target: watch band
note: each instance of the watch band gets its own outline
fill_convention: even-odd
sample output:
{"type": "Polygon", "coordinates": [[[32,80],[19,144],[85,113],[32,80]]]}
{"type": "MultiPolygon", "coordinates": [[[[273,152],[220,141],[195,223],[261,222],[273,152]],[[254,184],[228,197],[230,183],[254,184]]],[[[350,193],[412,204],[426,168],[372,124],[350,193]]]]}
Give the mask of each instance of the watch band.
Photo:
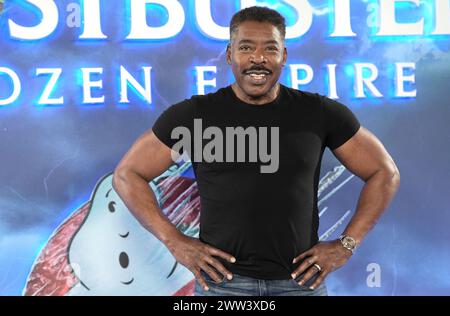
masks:
{"type": "Polygon", "coordinates": [[[343,235],[340,236],[339,239],[343,247],[351,251],[353,255],[355,248],[356,250],[356,240],[352,237],[343,234],[343,235]]]}

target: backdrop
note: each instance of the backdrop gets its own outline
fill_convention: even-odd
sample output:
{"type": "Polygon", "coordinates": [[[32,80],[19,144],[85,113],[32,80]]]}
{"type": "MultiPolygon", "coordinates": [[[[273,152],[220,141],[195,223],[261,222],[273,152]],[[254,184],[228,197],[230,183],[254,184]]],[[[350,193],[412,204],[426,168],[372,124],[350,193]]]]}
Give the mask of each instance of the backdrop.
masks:
{"type": "MultiPolygon", "coordinates": [[[[242,7],[258,4],[276,9],[285,16],[288,24],[287,45],[289,56],[281,81],[289,86],[326,95],[349,106],[364,125],[378,136],[398,164],[402,179],[398,194],[385,214],[348,263],[327,278],[330,295],[450,295],[450,229],[450,126],[450,0],[380,0],[290,1],[156,0],[101,1],[0,0],[0,275],[0,295],[86,295],[95,294],[192,295],[193,276],[176,262],[164,246],[136,222],[112,188],[111,173],[121,158],[140,134],[150,128],[160,113],[172,104],[196,94],[209,93],[234,81],[225,59],[229,19],[242,7]]],[[[319,194],[321,240],[337,238],[354,211],[362,181],[350,175],[327,150],[323,161],[319,194]]],[[[156,194],[162,209],[180,230],[191,236],[198,236],[199,197],[190,162],[179,162],[149,184],[156,194]]]]}

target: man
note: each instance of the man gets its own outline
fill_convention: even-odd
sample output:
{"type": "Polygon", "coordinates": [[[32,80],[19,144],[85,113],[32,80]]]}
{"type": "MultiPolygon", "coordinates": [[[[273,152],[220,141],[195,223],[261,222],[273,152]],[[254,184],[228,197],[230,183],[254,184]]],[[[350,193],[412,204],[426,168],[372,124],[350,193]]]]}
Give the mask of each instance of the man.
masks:
{"type": "Polygon", "coordinates": [[[399,185],[399,172],[394,162],[377,138],[361,126],[351,111],[343,105],[320,95],[287,88],[277,82],[287,58],[285,43],[285,20],[278,12],[262,7],[252,7],[240,11],[232,18],[227,58],[236,80],[232,85],[205,96],[196,96],[172,106],[159,117],[152,129],[141,136],[124,157],[115,171],[113,183],[116,190],[130,210],[144,226],[166,245],[178,262],[187,267],[196,277],[195,295],[327,295],[323,281],[328,274],[345,264],[392,199],[399,185]],[[339,240],[318,242],[318,224],[317,191],[322,155],[327,146],[346,168],[365,181],[355,213],[339,240]],[[201,202],[200,239],[184,236],[168,221],[159,208],[148,182],[163,172],[183,150],[190,154],[197,179],[201,202]],[[199,133],[195,131],[200,125],[215,142],[215,151],[198,145],[199,133]],[[250,141],[233,143],[228,132],[232,126],[240,129],[250,141]],[[180,135],[187,131],[194,137],[183,144],[193,144],[194,150],[187,148],[180,149],[180,135]],[[229,146],[220,146],[224,135],[229,146]],[[208,157],[201,157],[203,153],[209,153],[208,157]],[[269,147],[273,156],[268,156],[269,147]]]}

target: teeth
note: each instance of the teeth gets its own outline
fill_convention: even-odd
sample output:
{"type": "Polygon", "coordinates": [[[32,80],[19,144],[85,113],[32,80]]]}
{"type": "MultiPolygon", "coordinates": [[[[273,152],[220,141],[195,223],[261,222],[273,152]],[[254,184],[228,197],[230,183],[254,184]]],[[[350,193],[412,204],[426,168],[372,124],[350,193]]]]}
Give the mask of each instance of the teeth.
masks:
{"type": "Polygon", "coordinates": [[[251,77],[258,80],[264,79],[266,76],[265,74],[259,74],[261,75],[254,74],[250,74],[251,77]]]}

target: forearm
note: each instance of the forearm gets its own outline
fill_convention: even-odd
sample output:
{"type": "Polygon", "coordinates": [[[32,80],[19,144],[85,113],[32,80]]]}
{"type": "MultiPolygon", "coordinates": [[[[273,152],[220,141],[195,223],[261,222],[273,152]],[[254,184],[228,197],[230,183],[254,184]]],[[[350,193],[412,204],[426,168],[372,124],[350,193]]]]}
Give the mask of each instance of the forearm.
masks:
{"type": "Polygon", "coordinates": [[[159,207],[154,193],[146,180],[137,174],[131,171],[115,171],[113,179],[113,185],[115,190],[119,195],[127,207],[145,229],[149,231],[167,246],[171,250],[172,243],[182,234],[169,220],[163,213],[159,207]]]}
{"type": "Polygon", "coordinates": [[[398,188],[400,182],[400,178],[397,168],[392,169],[383,169],[377,172],[367,180],[361,192],[355,213],[350,222],[344,231],[344,234],[352,237],[356,240],[358,244],[363,240],[367,233],[371,230],[390,203],[394,196],[398,188]]]}

